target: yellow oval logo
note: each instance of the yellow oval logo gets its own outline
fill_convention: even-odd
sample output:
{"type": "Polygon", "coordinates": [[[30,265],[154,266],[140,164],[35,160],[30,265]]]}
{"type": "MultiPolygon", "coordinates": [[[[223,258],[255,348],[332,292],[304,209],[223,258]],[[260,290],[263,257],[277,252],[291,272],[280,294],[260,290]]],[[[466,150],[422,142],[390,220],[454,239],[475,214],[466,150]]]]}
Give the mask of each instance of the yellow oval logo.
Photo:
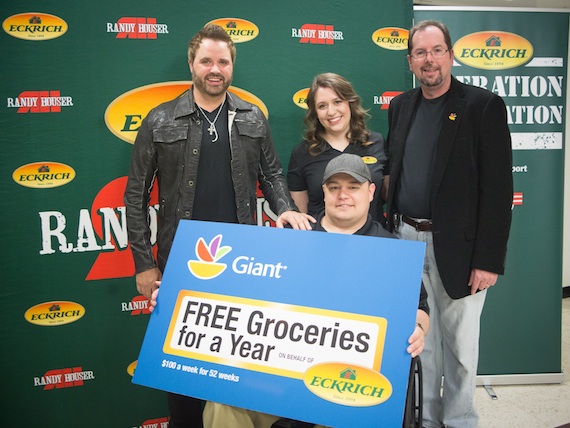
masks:
{"type": "Polygon", "coordinates": [[[40,41],[57,38],[61,36],[67,31],[68,27],[67,23],[62,19],[56,16],[48,14],[35,12],[29,12],[10,16],[4,20],[2,26],[5,32],[10,35],[17,38],[34,41],[40,41]]]}
{"type": "Polygon", "coordinates": [[[308,106],[306,102],[308,94],[310,88],[306,88],[298,91],[294,94],[292,98],[294,103],[299,107],[304,109],[308,109],[308,106]]]}
{"type": "Polygon", "coordinates": [[[53,301],[39,304],[32,307],[26,311],[24,317],[30,323],[42,326],[57,326],[74,322],[82,318],[85,313],[85,310],[83,306],[77,303],[66,301],[53,301]]]}
{"type": "Polygon", "coordinates": [[[378,162],[377,158],[376,158],[372,156],[363,156],[362,158],[365,164],[370,164],[368,165],[374,164],[378,162]]]}
{"type": "Polygon", "coordinates": [[[127,368],[127,373],[132,377],[134,374],[138,361],[139,360],[134,360],[127,368]]]}
{"type": "Polygon", "coordinates": [[[213,24],[218,25],[225,29],[232,39],[234,43],[240,43],[247,42],[257,37],[259,33],[258,27],[253,23],[249,21],[237,18],[221,18],[209,22],[209,24],[213,24]]]}
{"type": "Polygon", "coordinates": [[[74,179],[76,174],[73,168],[65,164],[54,162],[35,162],[20,167],[13,172],[12,177],[17,184],[27,187],[34,188],[50,188],[62,186],[69,183],[74,179]]]}
{"type": "Polygon", "coordinates": [[[469,34],[461,38],[455,43],[454,48],[455,59],[462,64],[481,69],[498,70],[513,68],[527,63],[533,57],[533,46],[528,40],[516,34],[499,31],[484,31],[469,34]]]}
{"type": "MultiPolygon", "coordinates": [[[[110,103],[105,112],[104,119],[107,127],[114,135],[128,143],[133,144],[142,121],[151,109],[164,102],[172,100],[185,94],[192,85],[192,81],[176,81],[152,84],[137,88],[122,94],[110,103]]],[[[264,115],[268,117],[268,110],[264,103],[256,96],[244,90],[231,86],[228,90],[238,96],[242,99],[255,105],[260,108],[264,115]]]]}
{"type": "Polygon", "coordinates": [[[338,404],[357,407],[367,407],[380,404],[389,399],[392,394],[392,386],[388,379],[378,372],[365,367],[344,363],[331,362],[314,365],[305,372],[304,379],[305,386],[314,394],[323,399],[338,404]]]}
{"type": "Polygon", "coordinates": [[[405,29],[396,27],[389,27],[376,30],[372,35],[372,39],[375,44],[383,48],[391,50],[407,50],[408,46],[408,41],[409,31],[405,29]]]}

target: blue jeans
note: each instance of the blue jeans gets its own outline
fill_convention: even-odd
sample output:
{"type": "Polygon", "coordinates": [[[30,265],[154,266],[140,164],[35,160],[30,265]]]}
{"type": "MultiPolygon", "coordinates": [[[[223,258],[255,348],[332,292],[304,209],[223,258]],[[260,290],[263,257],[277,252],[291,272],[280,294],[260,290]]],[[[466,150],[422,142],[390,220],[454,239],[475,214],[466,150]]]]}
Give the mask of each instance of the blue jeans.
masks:
{"type": "Polygon", "coordinates": [[[473,405],[473,398],[475,390],[479,350],[480,318],[486,297],[486,290],[460,299],[451,299],[443,287],[435,259],[432,232],[419,232],[412,226],[402,223],[394,233],[402,239],[426,242],[426,253],[422,278],[428,294],[428,303],[430,307],[430,328],[425,340],[425,348],[421,355],[423,372],[423,426],[429,428],[443,427],[477,428],[478,416],[473,405]]]}

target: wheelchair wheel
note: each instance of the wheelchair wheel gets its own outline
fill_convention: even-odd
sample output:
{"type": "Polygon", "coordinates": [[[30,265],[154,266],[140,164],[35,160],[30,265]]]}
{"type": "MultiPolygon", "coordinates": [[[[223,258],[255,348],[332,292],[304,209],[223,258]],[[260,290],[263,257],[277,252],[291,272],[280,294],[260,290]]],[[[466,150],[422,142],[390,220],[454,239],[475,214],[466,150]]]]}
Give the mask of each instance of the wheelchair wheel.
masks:
{"type": "Polygon", "coordinates": [[[412,359],[409,376],[409,380],[406,398],[404,413],[403,428],[421,428],[423,417],[422,413],[423,395],[422,372],[421,361],[419,356],[412,359]]]}

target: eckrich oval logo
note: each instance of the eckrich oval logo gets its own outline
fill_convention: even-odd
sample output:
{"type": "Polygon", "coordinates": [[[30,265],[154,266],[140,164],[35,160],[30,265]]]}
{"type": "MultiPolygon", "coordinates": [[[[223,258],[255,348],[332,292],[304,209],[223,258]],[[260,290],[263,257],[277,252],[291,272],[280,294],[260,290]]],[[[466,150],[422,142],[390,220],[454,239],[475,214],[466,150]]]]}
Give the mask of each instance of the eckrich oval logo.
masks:
{"type": "Polygon", "coordinates": [[[376,157],[370,156],[363,156],[362,159],[363,160],[365,164],[371,165],[374,164],[378,162],[378,160],[376,157]]]}
{"type": "MultiPolygon", "coordinates": [[[[121,95],[111,102],[105,111],[104,118],[106,124],[109,130],[117,137],[130,144],[134,143],[137,133],[143,119],[151,109],[164,102],[172,100],[185,94],[192,85],[192,81],[176,81],[170,82],[157,83],[136,88],[121,95]]],[[[269,116],[267,108],[263,102],[256,96],[244,90],[231,86],[228,91],[253,104],[260,108],[265,116],[269,116]]]]}
{"type": "Polygon", "coordinates": [[[403,28],[391,27],[377,29],[372,35],[372,41],[377,45],[383,48],[391,50],[407,50],[408,46],[408,41],[409,31],[403,28]]]}
{"type": "Polygon", "coordinates": [[[307,110],[308,106],[306,102],[308,94],[310,88],[306,88],[298,91],[294,94],[292,100],[293,98],[294,103],[299,107],[307,110]]]}
{"type": "Polygon", "coordinates": [[[30,323],[42,326],[57,326],[74,322],[82,318],[85,313],[84,307],[80,304],[68,301],[53,301],[39,304],[32,307],[26,311],[24,317],[30,323]]]}
{"type": "Polygon", "coordinates": [[[480,69],[499,70],[513,68],[527,63],[533,57],[533,46],[528,40],[516,34],[499,31],[483,31],[469,34],[461,38],[455,43],[454,48],[455,59],[465,65],[480,69]]]}
{"type": "Polygon", "coordinates": [[[225,29],[232,39],[234,43],[238,43],[247,42],[257,37],[259,33],[258,27],[253,23],[249,21],[237,18],[221,18],[209,22],[209,24],[213,24],[218,25],[225,29]]]}
{"type": "Polygon", "coordinates": [[[212,239],[209,245],[207,245],[201,236],[196,243],[195,252],[198,260],[188,260],[188,267],[191,273],[198,278],[205,280],[215,278],[225,271],[227,265],[223,263],[217,263],[220,259],[231,251],[233,247],[227,246],[221,246],[222,235],[219,234],[212,239]]]}
{"type": "Polygon", "coordinates": [[[48,14],[35,12],[29,12],[11,16],[3,21],[2,27],[7,34],[20,39],[35,41],[42,41],[59,37],[66,33],[68,26],[64,20],[56,16],[48,14]]]}
{"type": "Polygon", "coordinates": [[[389,399],[392,394],[392,385],[383,375],[376,371],[364,367],[343,363],[331,362],[314,365],[305,372],[304,381],[306,387],[317,396],[331,402],[348,406],[359,407],[367,407],[380,404],[389,399]]]}
{"type": "Polygon", "coordinates": [[[138,361],[137,359],[130,364],[129,365],[126,370],[127,372],[131,377],[134,376],[134,372],[135,372],[138,361]]]}
{"type": "Polygon", "coordinates": [[[74,179],[76,174],[73,168],[65,164],[54,162],[35,162],[20,167],[12,173],[12,178],[16,183],[25,187],[36,188],[50,188],[62,186],[69,183],[74,179]]]}

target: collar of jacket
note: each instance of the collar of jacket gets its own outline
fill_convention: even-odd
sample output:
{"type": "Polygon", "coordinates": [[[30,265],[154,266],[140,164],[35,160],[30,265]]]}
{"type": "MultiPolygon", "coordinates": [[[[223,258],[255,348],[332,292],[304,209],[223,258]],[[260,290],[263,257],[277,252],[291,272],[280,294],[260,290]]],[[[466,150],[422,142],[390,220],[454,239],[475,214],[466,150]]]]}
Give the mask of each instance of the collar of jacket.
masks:
{"type": "MultiPolygon", "coordinates": [[[[190,115],[195,113],[197,109],[193,97],[193,92],[190,88],[187,92],[180,96],[174,110],[175,119],[177,118],[190,115]]],[[[238,111],[236,110],[248,111],[252,110],[252,105],[246,102],[236,95],[229,92],[226,92],[229,111],[238,111]]]]}

